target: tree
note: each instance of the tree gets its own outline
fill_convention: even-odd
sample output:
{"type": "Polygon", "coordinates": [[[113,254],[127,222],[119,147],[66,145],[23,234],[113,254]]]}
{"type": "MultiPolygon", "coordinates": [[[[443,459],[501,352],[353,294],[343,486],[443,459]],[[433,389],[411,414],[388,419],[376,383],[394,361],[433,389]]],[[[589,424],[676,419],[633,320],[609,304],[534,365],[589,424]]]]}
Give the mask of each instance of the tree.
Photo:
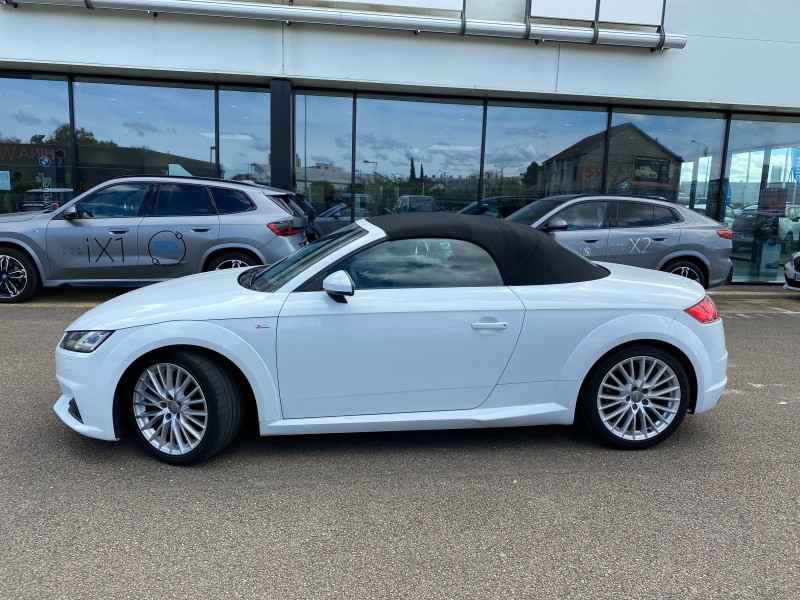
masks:
{"type": "Polygon", "coordinates": [[[410,163],[410,167],[409,182],[415,182],[417,178],[416,173],[413,156],[412,158],[411,156],[410,163]]]}
{"type": "Polygon", "coordinates": [[[424,169],[424,165],[421,164],[420,166],[420,170],[419,175],[420,180],[424,181],[425,180],[424,169]]]}
{"type": "Polygon", "coordinates": [[[534,187],[538,181],[538,174],[540,166],[536,161],[532,161],[526,170],[522,177],[522,180],[526,188],[534,187]]]}
{"type": "MultiPolygon", "coordinates": [[[[113,140],[106,141],[97,140],[93,132],[82,128],[75,129],[75,143],[79,145],[89,145],[119,147],[113,140]]],[[[62,123],[52,132],[48,138],[44,140],[44,144],[58,144],[63,145],[71,143],[70,128],[68,123],[62,123]]]]}
{"type": "Polygon", "coordinates": [[[20,138],[14,137],[6,137],[1,134],[3,133],[0,133],[0,143],[6,143],[17,144],[21,143],[21,142],[20,138]]]}

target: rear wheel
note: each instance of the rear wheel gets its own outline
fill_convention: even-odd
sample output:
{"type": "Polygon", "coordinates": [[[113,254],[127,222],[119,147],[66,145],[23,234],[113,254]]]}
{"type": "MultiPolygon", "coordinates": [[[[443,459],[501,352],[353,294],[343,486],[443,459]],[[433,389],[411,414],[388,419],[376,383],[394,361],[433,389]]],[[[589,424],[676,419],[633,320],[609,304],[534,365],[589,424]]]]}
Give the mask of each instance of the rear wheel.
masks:
{"type": "Polygon", "coordinates": [[[242,400],[234,380],[227,370],[202,354],[187,350],[176,350],[155,355],[139,373],[130,390],[130,414],[137,439],[150,454],[167,463],[179,465],[195,464],[217,453],[229,445],[238,433],[242,422],[242,400]]]}
{"type": "Polygon", "coordinates": [[[688,260],[678,260],[669,263],[662,268],[663,271],[669,272],[690,279],[699,283],[705,288],[707,283],[705,274],[700,266],[693,262],[688,260]]]}
{"type": "Polygon", "coordinates": [[[261,264],[252,256],[243,252],[232,252],[224,252],[211,260],[208,266],[208,271],[224,269],[247,267],[261,264]]]}
{"type": "Polygon", "coordinates": [[[681,423],[686,413],[689,399],[689,382],[685,369],[674,356],[660,349],[647,346],[625,348],[609,356],[598,364],[587,379],[580,400],[580,411],[587,426],[596,436],[609,445],[625,449],[643,449],[659,443],[671,435],[681,423]]]}
{"type": "Polygon", "coordinates": [[[11,248],[0,248],[0,303],[12,303],[21,302],[27,299],[35,292],[39,285],[39,275],[33,262],[24,252],[11,248]]]}

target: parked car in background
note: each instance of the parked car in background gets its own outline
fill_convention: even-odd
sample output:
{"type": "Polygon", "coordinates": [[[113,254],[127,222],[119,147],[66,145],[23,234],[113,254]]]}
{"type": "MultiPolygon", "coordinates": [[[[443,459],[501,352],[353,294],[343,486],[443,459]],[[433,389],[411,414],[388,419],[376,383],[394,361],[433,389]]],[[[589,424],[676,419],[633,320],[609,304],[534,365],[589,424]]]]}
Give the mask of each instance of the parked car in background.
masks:
{"type": "MultiPolygon", "coordinates": [[[[348,204],[340,203],[319,214],[309,225],[310,239],[317,239],[350,224],[352,219],[352,209],[348,204]]],[[[357,219],[371,216],[367,210],[362,208],[356,208],[355,217],[357,219]]]]}
{"type": "Polygon", "coordinates": [[[751,247],[755,240],[760,240],[764,243],[777,243],[781,244],[783,252],[791,252],[800,238],[800,205],[788,205],[783,209],[779,211],[760,210],[758,205],[751,205],[744,208],[734,220],[731,228],[733,232],[733,249],[737,252],[742,249],[751,247]]]}
{"type": "Polygon", "coordinates": [[[731,251],[731,231],[722,227],[719,223],[678,204],[642,197],[599,195],[565,195],[540,199],[509,216],[507,220],[524,223],[545,232],[551,233],[558,241],[593,260],[618,263],[666,271],[694,279],[706,288],[724,284],[732,274],[731,251]]]}
{"type": "Polygon", "coordinates": [[[95,187],[53,211],[0,214],[0,302],[19,302],[29,298],[42,284],[46,287],[92,285],[138,286],[204,271],[273,263],[305,245],[307,220],[293,201],[292,193],[249,182],[174,176],[137,176],[114,179],[95,187]]]}
{"type": "MultiPolygon", "coordinates": [[[[376,211],[376,203],[370,194],[356,193],[355,196],[357,213],[362,213],[366,216],[374,215],[376,211]]],[[[349,193],[344,193],[340,195],[340,202],[350,206],[352,203],[352,195],[349,193]]]]}
{"type": "Polygon", "coordinates": [[[792,257],[785,265],[784,268],[785,284],[784,289],[791,289],[796,291],[800,291],[800,252],[796,252],[792,257]]]}
{"type": "Polygon", "coordinates": [[[24,212],[52,210],[66,203],[74,197],[74,192],[72,188],[56,188],[48,187],[31,189],[24,192],[22,199],[14,203],[13,208],[14,212],[24,212]]]}
{"type": "Polygon", "coordinates": [[[711,299],[697,283],[655,271],[588,261],[532,228],[504,220],[440,213],[381,216],[360,220],[309,245],[271,267],[201,274],[131,292],[92,309],[68,327],[56,350],[56,372],[61,394],[53,409],[68,426],[84,435],[111,441],[120,438],[122,424],[149,454],[171,464],[195,464],[224,449],[233,441],[248,414],[264,436],[279,435],[567,424],[580,419],[602,442],[620,449],[643,449],[662,442],[676,431],[687,413],[701,413],[715,407],[726,385],[727,354],[722,322],[711,299]],[[325,377],[309,375],[309,340],[313,340],[311,355],[325,357],[325,377]]]}
{"type": "Polygon", "coordinates": [[[444,212],[444,209],[434,197],[422,195],[402,195],[397,200],[392,210],[396,213],[427,212],[444,212]]]}
{"type": "MultiPolygon", "coordinates": [[[[497,218],[506,218],[535,199],[522,196],[495,196],[485,198],[481,201],[481,210],[480,214],[483,214],[497,218]]],[[[468,205],[458,212],[462,214],[478,214],[478,202],[476,201],[468,205]]]]}

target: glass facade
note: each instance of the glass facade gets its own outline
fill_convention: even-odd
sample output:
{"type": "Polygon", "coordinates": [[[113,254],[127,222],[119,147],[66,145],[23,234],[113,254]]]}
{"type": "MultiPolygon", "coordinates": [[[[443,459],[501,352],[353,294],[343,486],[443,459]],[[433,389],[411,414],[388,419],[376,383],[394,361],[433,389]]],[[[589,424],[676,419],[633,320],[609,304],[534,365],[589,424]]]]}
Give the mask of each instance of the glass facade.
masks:
{"type": "Polygon", "coordinates": [[[340,203],[342,193],[350,193],[352,178],[352,139],[354,99],[352,95],[296,94],[295,99],[295,144],[297,156],[295,165],[296,191],[304,196],[320,213],[340,203]]]}
{"type": "Polygon", "coordinates": [[[734,281],[783,282],[783,266],[797,249],[800,238],[800,148],[800,120],[743,116],[734,116],[731,122],[729,142],[726,200],[733,237],[734,281]]]}
{"type": "Polygon", "coordinates": [[[0,75],[0,94],[5,110],[0,119],[0,213],[64,202],[77,193],[119,175],[164,174],[219,177],[272,183],[272,151],[294,154],[294,189],[320,211],[355,199],[356,210],[342,211],[357,217],[409,210],[476,211],[475,203],[486,199],[498,216],[544,196],[568,193],[605,193],[662,197],[717,219],[733,231],[734,281],[781,282],[783,264],[800,243],[800,119],[770,115],[658,110],[627,107],[508,102],[324,91],[294,91],[293,106],[276,106],[268,87],[139,81],[8,72],[0,75]],[[294,139],[271,139],[271,122],[294,123],[294,139]]]}
{"type": "MultiPolygon", "coordinates": [[[[268,185],[271,183],[270,163],[270,98],[268,90],[223,89],[219,91],[219,159],[221,176],[226,179],[249,180],[268,185]]],[[[204,131],[203,136],[209,136],[209,159],[213,159],[216,148],[212,127],[209,134],[204,131]]]]}
{"type": "Polygon", "coordinates": [[[591,108],[560,109],[514,105],[489,105],[487,115],[484,197],[520,195],[530,200],[552,195],[571,193],[601,193],[605,149],[605,132],[607,124],[607,113],[605,109],[591,108]]]}
{"type": "Polygon", "coordinates": [[[27,78],[0,78],[0,104],[4,107],[0,120],[0,212],[9,212],[22,209],[28,198],[37,200],[36,204],[64,200],[68,190],[71,197],[73,153],[70,143],[68,81],[64,78],[33,77],[27,78]]]}
{"type": "Polygon", "coordinates": [[[406,207],[419,206],[419,210],[426,210],[438,205],[447,210],[456,211],[477,200],[479,187],[483,109],[479,103],[451,103],[442,101],[398,100],[382,98],[359,98],[357,102],[357,127],[355,161],[357,172],[357,191],[363,190],[373,201],[378,214],[412,209],[406,207]],[[409,196],[426,196],[436,200],[424,202],[425,198],[416,198],[417,202],[411,203],[409,196]]]}
{"type": "Polygon", "coordinates": [[[212,88],[158,85],[150,83],[106,83],[96,80],[80,80],[74,82],[75,143],[79,159],[77,183],[79,190],[84,190],[112,178],[125,175],[158,174],[205,176],[216,176],[216,169],[209,148],[214,146],[215,130],[214,93],[212,88]]]}

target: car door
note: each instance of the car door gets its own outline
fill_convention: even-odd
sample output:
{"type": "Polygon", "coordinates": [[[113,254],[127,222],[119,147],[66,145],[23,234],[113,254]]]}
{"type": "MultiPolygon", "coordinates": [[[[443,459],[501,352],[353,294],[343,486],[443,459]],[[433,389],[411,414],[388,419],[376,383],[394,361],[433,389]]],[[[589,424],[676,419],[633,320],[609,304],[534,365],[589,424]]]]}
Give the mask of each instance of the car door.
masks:
{"type": "Polygon", "coordinates": [[[609,233],[607,221],[607,216],[610,202],[606,200],[585,200],[571,204],[548,218],[545,224],[539,228],[545,230],[554,220],[561,219],[567,223],[567,230],[550,232],[561,244],[574,250],[587,258],[597,261],[602,261],[606,259],[607,246],[609,233]]]}
{"type": "Polygon", "coordinates": [[[95,192],[75,204],[77,218],[65,218],[65,212],[61,212],[48,223],[46,238],[48,258],[52,280],[84,280],[99,279],[132,280],[139,278],[137,250],[137,236],[144,204],[151,193],[150,183],[131,182],[111,185],[95,192]]]}
{"type": "Polygon", "coordinates": [[[644,201],[617,201],[616,215],[609,233],[607,261],[652,269],[658,268],[664,258],[679,245],[681,234],[677,216],[668,207],[644,201]]]}
{"type": "Polygon", "coordinates": [[[483,249],[464,241],[436,239],[387,241],[371,247],[329,269],[326,273],[345,270],[355,282],[355,294],[342,304],[321,290],[322,275],[303,290],[290,294],[280,312],[277,329],[277,357],[279,385],[284,418],[297,418],[467,409],[479,406],[490,394],[508,362],[520,333],[524,314],[522,302],[503,284],[493,260],[483,249]]]}
{"type": "Polygon", "coordinates": [[[139,228],[138,242],[141,277],[147,279],[162,279],[180,277],[198,272],[201,268],[200,262],[203,256],[216,245],[219,237],[219,218],[212,204],[206,186],[178,183],[161,183],[139,228]]]}

